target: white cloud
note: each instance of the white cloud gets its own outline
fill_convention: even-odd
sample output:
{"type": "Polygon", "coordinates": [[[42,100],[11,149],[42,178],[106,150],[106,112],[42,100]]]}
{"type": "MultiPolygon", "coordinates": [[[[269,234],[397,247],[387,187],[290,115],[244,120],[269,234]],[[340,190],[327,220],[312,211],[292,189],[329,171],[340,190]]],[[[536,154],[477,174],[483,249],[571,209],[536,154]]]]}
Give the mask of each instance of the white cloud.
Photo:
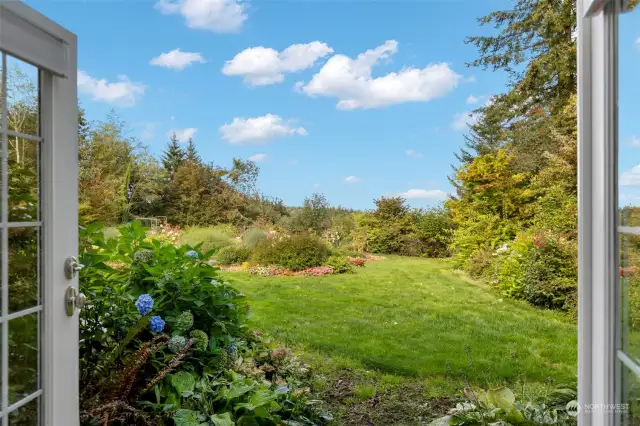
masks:
{"type": "Polygon", "coordinates": [[[453,122],[451,124],[452,128],[457,131],[465,131],[468,127],[477,123],[479,118],[478,114],[471,112],[460,113],[455,115],[453,122]]]}
{"type": "Polygon", "coordinates": [[[279,52],[273,49],[260,46],[248,48],[239,53],[232,59],[225,62],[222,73],[228,76],[243,76],[246,84],[254,86],[268,85],[282,82],[285,74],[307,69],[314,65],[317,60],[330,54],[334,51],[325,43],[317,41],[304,44],[294,44],[279,52]]]}
{"type": "Polygon", "coordinates": [[[375,78],[372,75],[373,66],[383,60],[387,60],[398,51],[398,41],[388,40],[382,45],[359,54],[355,59],[339,54],[332,56],[324,65],[318,73],[314,75],[309,83],[296,83],[296,89],[310,96],[320,95],[338,98],[337,108],[347,110],[373,108],[408,102],[425,102],[444,96],[456,88],[462,77],[451,69],[447,63],[432,64],[420,69],[410,67],[375,78]]]}
{"type": "Polygon", "coordinates": [[[444,191],[438,190],[413,189],[412,189],[398,194],[400,196],[406,199],[425,199],[440,200],[445,199],[448,195],[444,191]]]}
{"type": "Polygon", "coordinates": [[[414,158],[421,158],[425,155],[422,153],[417,151],[411,150],[407,150],[406,153],[407,156],[414,158]]]}
{"type": "Polygon", "coordinates": [[[91,96],[94,101],[105,102],[124,107],[132,107],[144,93],[146,88],[144,84],[130,81],[127,76],[123,75],[118,76],[118,82],[109,82],[104,79],[97,79],[88,75],[85,71],[79,70],[77,74],[77,85],[80,92],[91,96]]]}
{"type": "Polygon", "coordinates": [[[640,47],[640,37],[639,37],[635,40],[635,44],[639,47],[640,47]]]}
{"type": "Polygon", "coordinates": [[[191,138],[192,138],[197,131],[199,129],[195,128],[186,128],[182,129],[170,129],[167,134],[170,137],[175,134],[179,142],[186,142],[191,138]]]}
{"type": "Polygon", "coordinates": [[[262,153],[258,153],[251,156],[247,159],[249,160],[258,163],[256,162],[261,162],[267,159],[267,154],[262,153]]]}
{"type": "Polygon", "coordinates": [[[164,67],[175,70],[182,70],[186,67],[194,63],[204,63],[206,62],[200,53],[194,52],[183,52],[179,47],[169,52],[160,54],[159,56],[152,59],[149,64],[164,67]]]}
{"type": "Polygon", "coordinates": [[[189,28],[210,30],[216,32],[223,33],[236,32],[242,27],[247,18],[247,5],[240,0],[159,0],[155,6],[164,15],[179,14],[185,18],[186,24],[189,28]]]}
{"type": "Polygon", "coordinates": [[[320,187],[320,184],[316,183],[313,187],[317,189],[318,188],[320,187]]]}
{"type": "Polygon", "coordinates": [[[235,117],[231,123],[227,123],[221,126],[219,130],[222,134],[222,138],[231,144],[258,144],[267,142],[281,136],[292,135],[307,135],[307,131],[302,127],[295,127],[289,122],[274,114],[266,114],[265,116],[250,118],[235,117]]]}
{"type": "Polygon", "coordinates": [[[640,165],[634,167],[629,171],[624,172],[620,175],[620,179],[619,181],[620,185],[625,186],[640,186],[640,165]]]}
{"type": "Polygon", "coordinates": [[[640,137],[634,135],[629,142],[629,146],[630,145],[634,147],[640,147],[640,137]]]}
{"type": "Polygon", "coordinates": [[[361,181],[361,179],[355,176],[350,176],[344,179],[344,180],[346,183],[353,184],[361,181]]]}
{"type": "Polygon", "coordinates": [[[472,95],[471,95],[467,98],[466,103],[470,105],[478,103],[480,100],[480,98],[472,95]]]}

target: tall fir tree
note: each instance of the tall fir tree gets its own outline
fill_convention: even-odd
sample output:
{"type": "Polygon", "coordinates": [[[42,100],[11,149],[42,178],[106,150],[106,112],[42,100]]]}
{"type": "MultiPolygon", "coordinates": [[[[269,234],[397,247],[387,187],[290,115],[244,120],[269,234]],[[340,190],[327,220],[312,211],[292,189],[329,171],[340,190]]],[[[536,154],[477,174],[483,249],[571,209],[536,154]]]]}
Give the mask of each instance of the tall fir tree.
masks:
{"type": "Polygon", "coordinates": [[[184,161],[186,155],[184,151],[181,147],[175,132],[171,137],[167,145],[167,149],[163,153],[161,159],[163,167],[166,169],[171,177],[184,161]]]}
{"type": "Polygon", "coordinates": [[[186,149],[186,153],[185,157],[186,161],[196,164],[201,164],[201,158],[197,151],[197,149],[194,142],[192,138],[189,138],[188,144],[186,149]]]}

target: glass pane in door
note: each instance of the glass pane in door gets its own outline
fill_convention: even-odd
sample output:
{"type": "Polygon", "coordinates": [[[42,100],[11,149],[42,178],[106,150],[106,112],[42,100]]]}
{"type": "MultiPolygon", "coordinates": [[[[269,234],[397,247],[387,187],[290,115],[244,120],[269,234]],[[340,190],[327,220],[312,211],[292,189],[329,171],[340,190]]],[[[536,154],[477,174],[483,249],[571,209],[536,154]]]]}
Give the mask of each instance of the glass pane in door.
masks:
{"type": "Polygon", "coordinates": [[[1,146],[0,179],[2,183],[0,187],[1,200],[0,243],[2,247],[0,262],[1,277],[0,298],[0,378],[1,426],[35,426],[41,424],[40,408],[42,396],[41,379],[41,346],[40,342],[42,310],[41,289],[41,240],[43,224],[40,220],[40,154],[41,148],[39,106],[39,71],[34,67],[2,53],[2,89],[0,93],[1,116],[0,125],[1,146]]]}
{"type": "Polygon", "coordinates": [[[620,251],[619,308],[619,344],[622,376],[620,381],[622,402],[629,404],[628,413],[622,413],[622,424],[631,425],[640,424],[640,380],[636,373],[640,371],[640,119],[640,87],[637,83],[637,76],[640,71],[640,11],[635,10],[619,15],[618,40],[619,44],[618,99],[618,176],[620,251]]]}

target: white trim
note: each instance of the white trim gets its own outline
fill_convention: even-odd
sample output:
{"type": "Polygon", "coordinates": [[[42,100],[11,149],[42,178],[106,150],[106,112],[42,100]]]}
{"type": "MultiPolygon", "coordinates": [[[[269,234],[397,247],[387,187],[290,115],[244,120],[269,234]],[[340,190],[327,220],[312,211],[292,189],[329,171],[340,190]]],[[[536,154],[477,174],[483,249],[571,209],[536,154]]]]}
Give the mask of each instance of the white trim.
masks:
{"type": "Polygon", "coordinates": [[[630,226],[618,226],[618,232],[623,234],[632,235],[640,235],[640,227],[630,226]]]}
{"type": "MultiPolygon", "coordinates": [[[[42,150],[42,214],[44,225],[43,272],[44,306],[43,339],[44,355],[48,368],[42,368],[42,378],[44,393],[43,409],[46,426],[79,426],[78,314],[68,317],[63,306],[67,286],[79,287],[77,277],[67,280],[64,273],[65,258],[78,254],[78,208],[77,151],[77,90],[75,73],[64,79],[55,77],[50,73],[41,70],[41,105],[42,111],[41,126],[43,139],[42,150]]],[[[73,67],[75,70],[75,41],[71,41],[73,56],[73,67]]]]}
{"type": "Polygon", "coordinates": [[[625,353],[621,350],[618,350],[617,353],[618,359],[631,371],[637,376],[640,377],[640,366],[632,359],[625,353]]]}
{"type": "Polygon", "coordinates": [[[67,76],[77,71],[68,69],[68,59],[70,47],[67,41],[70,37],[68,32],[42,15],[18,1],[2,0],[0,4],[0,44],[3,50],[19,59],[51,72],[59,76],[67,76]]]}
{"type": "MultiPolygon", "coordinates": [[[[578,165],[579,241],[578,396],[579,404],[610,404],[618,401],[619,369],[616,353],[619,343],[617,322],[618,316],[617,311],[619,291],[617,217],[617,12],[613,0],[598,2],[582,0],[578,4],[578,165]]],[[[618,416],[601,410],[590,413],[581,409],[578,420],[580,426],[607,426],[616,424],[618,416]]]]}
{"type": "MultiPolygon", "coordinates": [[[[2,270],[1,279],[2,285],[0,291],[2,295],[1,310],[3,316],[8,310],[8,234],[7,230],[3,230],[2,235],[2,249],[1,258],[2,270]]],[[[2,199],[1,204],[2,214],[2,218],[8,218],[8,202],[7,197],[3,195],[8,193],[8,144],[7,135],[3,134],[1,139],[2,143],[2,199]]],[[[8,395],[8,386],[9,380],[8,367],[2,363],[1,370],[2,384],[1,409],[3,412],[8,411],[9,402],[8,395]]],[[[7,65],[6,54],[2,53],[2,94],[6,94],[7,80],[7,65]]],[[[6,129],[7,117],[7,102],[3,102],[2,109],[2,127],[6,129]]],[[[9,332],[8,329],[8,322],[4,322],[1,326],[2,332],[2,341],[8,341],[9,332]]],[[[9,360],[9,354],[8,345],[2,344],[1,351],[2,355],[0,359],[9,360]]],[[[2,421],[2,426],[8,426],[8,416],[3,416],[2,421]]]]}
{"type": "MultiPolygon", "coordinates": [[[[35,392],[11,405],[6,412],[10,413],[20,408],[43,394],[43,391],[40,389],[35,392]]],[[[0,417],[4,416],[4,412],[0,412],[0,417]]]]}
{"type": "MultiPolygon", "coordinates": [[[[10,136],[24,139],[36,142],[42,142],[42,138],[38,136],[30,135],[18,132],[11,130],[7,130],[6,132],[8,136],[10,136]]],[[[1,128],[0,131],[4,131],[1,128]]]]}
{"type": "Polygon", "coordinates": [[[43,310],[43,306],[42,305],[38,305],[33,307],[16,312],[9,314],[4,317],[0,317],[0,323],[6,322],[8,323],[12,320],[18,318],[26,316],[33,313],[42,311],[43,310]]]}

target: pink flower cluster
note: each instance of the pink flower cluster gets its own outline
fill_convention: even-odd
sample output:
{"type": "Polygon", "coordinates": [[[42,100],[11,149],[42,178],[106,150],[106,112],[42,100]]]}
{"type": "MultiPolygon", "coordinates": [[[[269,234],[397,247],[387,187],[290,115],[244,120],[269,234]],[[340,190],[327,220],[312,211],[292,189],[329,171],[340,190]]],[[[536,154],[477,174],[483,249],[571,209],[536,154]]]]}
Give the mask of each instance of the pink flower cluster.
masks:
{"type": "Polygon", "coordinates": [[[319,276],[328,275],[334,273],[333,268],[326,266],[322,266],[310,268],[300,271],[295,272],[275,265],[268,266],[255,266],[248,269],[248,272],[253,275],[264,276],[319,276]]]}
{"type": "Polygon", "coordinates": [[[315,267],[309,268],[303,271],[301,271],[302,274],[308,276],[320,276],[333,274],[334,271],[332,267],[326,266],[318,266],[320,267],[315,267]]]}

